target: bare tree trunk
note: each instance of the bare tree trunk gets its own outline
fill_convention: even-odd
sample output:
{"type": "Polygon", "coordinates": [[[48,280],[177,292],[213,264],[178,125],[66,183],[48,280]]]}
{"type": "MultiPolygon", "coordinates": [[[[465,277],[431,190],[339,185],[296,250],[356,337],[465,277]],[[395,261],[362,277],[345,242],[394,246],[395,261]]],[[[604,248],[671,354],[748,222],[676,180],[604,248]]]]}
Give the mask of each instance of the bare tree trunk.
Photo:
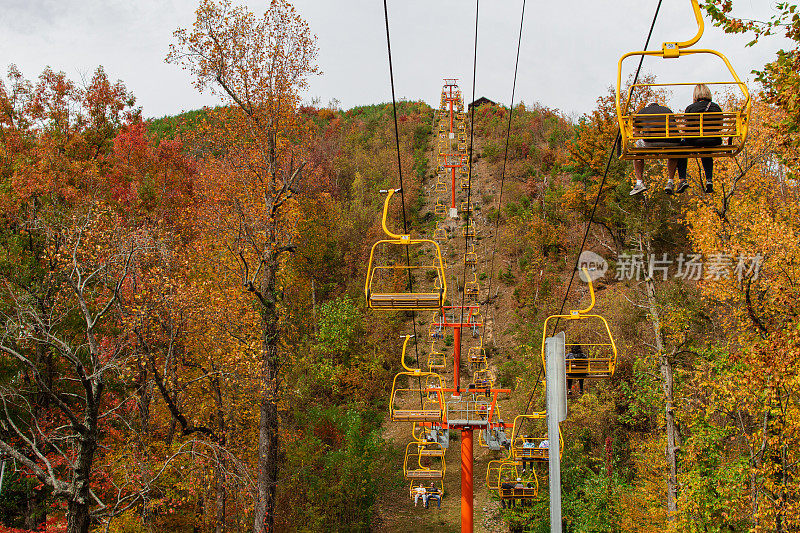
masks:
{"type": "Polygon", "coordinates": [[[314,331],[315,335],[319,335],[319,329],[317,317],[317,311],[316,292],[315,281],[313,277],[311,281],[311,286],[312,292],[311,290],[312,302],[312,309],[314,325],[314,331]]]}
{"type": "MultiPolygon", "coordinates": [[[[90,473],[95,451],[97,447],[97,413],[90,407],[87,417],[87,433],[84,438],[80,439],[80,443],[76,465],[74,469],[72,485],[74,487],[72,495],[67,504],[67,533],[89,533],[91,522],[90,507],[91,503],[90,484],[90,473]]],[[[98,400],[100,394],[93,394],[98,400]]],[[[93,404],[98,405],[96,400],[93,404]]]]}
{"type": "Polygon", "coordinates": [[[90,516],[88,503],[75,500],[68,501],[67,512],[67,533],[89,533],[90,529],[90,516]]]}
{"type": "Polygon", "coordinates": [[[278,427],[279,422],[277,409],[279,385],[279,359],[277,350],[279,331],[275,292],[275,275],[277,262],[270,259],[262,279],[260,295],[262,306],[263,328],[262,395],[260,406],[258,460],[257,497],[254,528],[255,533],[273,533],[276,501],[276,491],[278,479],[278,427]]]}
{"type": "Polygon", "coordinates": [[[215,533],[224,533],[226,530],[226,511],[227,495],[225,483],[224,464],[220,464],[219,462],[214,462],[214,470],[216,490],[216,516],[215,533]]]}
{"type": "MultiPolygon", "coordinates": [[[[659,370],[662,380],[662,387],[665,403],[665,425],[666,441],[665,454],[669,473],[667,481],[667,513],[668,521],[673,521],[677,515],[677,494],[678,490],[677,473],[678,469],[677,452],[680,447],[680,437],[675,420],[674,409],[674,381],[673,368],[669,356],[665,352],[664,340],[661,331],[661,325],[659,311],[655,293],[655,285],[651,276],[646,272],[645,277],[645,287],[648,304],[649,315],[654,332],[656,347],[659,359],[659,370]]],[[[648,237],[645,242],[640,241],[640,250],[649,258],[650,244],[648,237]]]]}
{"type": "MultiPolygon", "coordinates": [[[[226,530],[227,516],[227,493],[226,474],[227,468],[226,459],[227,455],[223,455],[214,462],[214,470],[216,490],[216,516],[215,533],[224,533],[226,530]]],[[[222,396],[220,381],[216,366],[212,363],[212,372],[211,385],[213,390],[217,413],[217,426],[219,437],[219,444],[224,448],[227,438],[225,413],[222,396]]]]}

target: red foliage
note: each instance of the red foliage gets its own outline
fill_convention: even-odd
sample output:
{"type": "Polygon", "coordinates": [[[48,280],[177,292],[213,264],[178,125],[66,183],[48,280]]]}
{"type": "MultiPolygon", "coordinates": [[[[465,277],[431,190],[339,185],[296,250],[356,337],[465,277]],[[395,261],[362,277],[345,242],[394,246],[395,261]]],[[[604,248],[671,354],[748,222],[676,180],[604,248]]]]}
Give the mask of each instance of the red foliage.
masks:
{"type": "Polygon", "coordinates": [[[48,515],[45,524],[39,528],[32,530],[6,527],[0,524],[0,533],[66,533],[67,529],[66,519],[62,517],[57,517],[48,515]]]}

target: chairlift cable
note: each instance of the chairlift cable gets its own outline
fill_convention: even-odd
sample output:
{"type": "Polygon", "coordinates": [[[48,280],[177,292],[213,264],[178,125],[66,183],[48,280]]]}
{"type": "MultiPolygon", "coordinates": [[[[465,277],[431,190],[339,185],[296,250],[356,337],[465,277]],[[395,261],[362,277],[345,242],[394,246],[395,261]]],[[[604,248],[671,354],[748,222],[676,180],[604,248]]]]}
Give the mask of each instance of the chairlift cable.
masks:
{"type": "MultiPolygon", "coordinates": [[[[564,309],[575,274],[579,265],[580,256],[586,243],[592,222],[605,184],[612,159],[618,143],[621,140],[619,127],[618,126],[615,136],[609,155],[602,180],[595,200],[581,245],[577,255],[568,286],[565,293],[559,313],[562,314],[564,309]]],[[[659,0],[655,11],[643,50],[647,50],[663,0],[659,0]]],[[[527,414],[533,398],[536,394],[541,377],[544,372],[544,364],[540,369],[532,392],[528,400],[524,413],[527,414]]],[[[634,78],[633,84],[636,84],[642,67],[644,56],[641,56],[634,78]]],[[[551,334],[555,333],[557,327],[560,319],[556,319],[551,334]]]]}
{"type": "MultiPolygon", "coordinates": [[[[470,200],[471,202],[471,187],[472,165],[473,143],[474,133],[475,91],[477,53],[479,10],[479,0],[476,0],[475,32],[473,62],[472,103],[470,114],[470,139],[468,153],[468,179],[466,229],[465,232],[464,265],[462,285],[462,295],[460,324],[463,324],[463,320],[466,289],[467,259],[467,245],[469,241],[469,227],[471,211],[470,200]]],[[[459,334],[459,353],[464,341],[459,334]]],[[[476,239],[476,234],[471,238],[476,239]]],[[[456,372],[460,372],[459,368],[456,372]]]]}
{"type": "MultiPolygon", "coordinates": [[[[490,264],[490,274],[486,302],[486,316],[488,317],[488,308],[491,297],[491,290],[494,273],[494,263],[498,241],[500,211],[502,203],[503,191],[505,174],[508,156],[508,152],[513,111],[513,106],[517,76],[523,26],[525,6],[526,0],[523,0],[519,32],[518,44],[516,54],[515,66],[508,120],[504,156],[502,169],[497,211],[495,216],[494,241],[490,264]]],[[[484,338],[486,331],[486,320],[484,320],[483,331],[484,338]]]]}
{"type": "MultiPolygon", "coordinates": [[[[383,1],[385,20],[388,57],[392,98],[392,104],[398,168],[401,200],[401,208],[403,223],[403,230],[404,234],[408,234],[404,197],[405,189],[403,185],[403,180],[401,162],[401,154],[399,140],[399,133],[396,108],[396,102],[391,49],[388,14],[387,0],[383,1]]],[[[412,319],[414,335],[415,356],[419,364],[419,358],[416,325],[416,311],[412,310],[412,319]]],[[[409,267],[408,272],[408,282],[409,290],[413,291],[411,271],[409,267]]],[[[408,247],[406,245],[406,254],[407,266],[411,265],[408,247]]]]}
{"type": "MultiPolygon", "coordinates": [[[[593,219],[605,184],[612,159],[617,146],[621,139],[619,127],[618,126],[613,145],[611,148],[601,183],[598,189],[597,194],[583,238],[582,243],[577,255],[568,286],[565,293],[559,313],[562,314],[574,279],[575,273],[578,268],[581,254],[585,246],[593,219]]],[[[660,9],[663,0],[659,0],[654,15],[646,41],[643,49],[647,50],[660,9]]],[[[643,64],[644,55],[640,59],[633,82],[634,86],[636,84],[643,64]]],[[[556,319],[552,332],[553,334],[558,325],[560,319],[556,319]]]]}

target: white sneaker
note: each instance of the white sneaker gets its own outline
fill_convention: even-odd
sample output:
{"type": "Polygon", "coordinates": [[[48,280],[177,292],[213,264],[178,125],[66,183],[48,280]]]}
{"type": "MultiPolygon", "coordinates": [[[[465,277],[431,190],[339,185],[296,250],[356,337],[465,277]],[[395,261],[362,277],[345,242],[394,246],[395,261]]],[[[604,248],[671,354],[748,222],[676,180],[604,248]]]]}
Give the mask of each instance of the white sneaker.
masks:
{"type": "Polygon", "coordinates": [[[636,183],[636,184],[630,192],[629,195],[632,196],[639,194],[647,190],[648,189],[647,185],[642,182],[638,182],[640,183],[636,183]]]}
{"type": "Polygon", "coordinates": [[[669,178],[666,185],[664,190],[667,195],[672,195],[674,192],[674,181],[670,179],[669,178]]]}

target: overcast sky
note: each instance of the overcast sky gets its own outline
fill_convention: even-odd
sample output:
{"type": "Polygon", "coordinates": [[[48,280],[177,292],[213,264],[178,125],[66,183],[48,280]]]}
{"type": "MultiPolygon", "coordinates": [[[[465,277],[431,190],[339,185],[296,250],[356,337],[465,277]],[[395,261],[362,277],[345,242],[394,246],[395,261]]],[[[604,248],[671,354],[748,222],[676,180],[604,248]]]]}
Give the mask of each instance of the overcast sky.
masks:
{"type": "MultiPolygon", "coordinates": [[[[187,72],[164,62],[174,29],[192,25],[198,0],[0,0],[0,65],[16,64],[28,78],[35,78],[46,65],[75,79],[86,78],[101,64],[112,79],[121,79],[136,96],[146,117],[167,115],[218,103],[214,95],[197,93],[187,72]]],[[[624,52],[641,50],[658,0],[575,0],[552,2],[529,0],[526,7],[516,101],[536,102],[574,116],[591,111],[597,98],[616,82],[617,61],[624,52]]],[[[306,100],[318,97],[323,105],[336,98],[343,108],[391,100],[382,0],[294,0],[294,4],[318,38],[322,75],[312,78],[306,100]]],[[[472,60],[475,20],[475,2],[463,0],[388,0],[397,96],[437,105],[443,77],[458,77],[466,100],[472,95],[472,60]]],[[[522,0],[483,0],[479,16],[477,75],[475,93],[507,105],[510,95],[522,0]]],[[[747,37],[728,35],[707,23],[701,46],[719,50],[727,56],[742,79],[753,80],[750,72],[774,58],[776,49],[789,46],[783,37],[773,37],[747,49],[747,37]]],[[[697,31],[688,0],[664,0],[649,49],[659,49],[663,40],[686,40],[697,31]]],[[[656,60],[645,67],[650,71],[683,82],[728,81],[722,63],[708,58],[685,60],[656,60]]],[[[737,16],[768,20],[773,0],[735,0],[737,16]]],[[[263,13],[268,0],[246,2],[257,15],[263,13]]]]}

